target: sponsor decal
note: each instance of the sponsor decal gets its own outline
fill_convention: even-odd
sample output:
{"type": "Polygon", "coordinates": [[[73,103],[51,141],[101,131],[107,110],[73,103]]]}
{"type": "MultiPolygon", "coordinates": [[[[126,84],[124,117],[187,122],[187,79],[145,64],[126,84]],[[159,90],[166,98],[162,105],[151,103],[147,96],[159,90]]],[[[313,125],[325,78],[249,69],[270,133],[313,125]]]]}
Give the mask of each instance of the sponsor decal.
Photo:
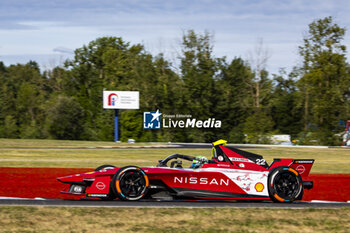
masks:
{"type": "Polygon", "coordinates": [[[244,167],[246,166],[242,163],[239,163],[239,167],[245,168],[244,167]]]}
{"type": "Polygon", "coordinates": [[[230,167],[230,165],[226,164],[216,164],[220,167],[230,167]]]}
{"type": "Polygon", "coordinates": [[[298,165],[296,168],[296,172],[297,170],[299,174],[303,174],[305,171],[306,170],[304,166],[302,165],[298,165]]]}
{"type": "Polygon", "coordinates": [[[245,158],[240,158],[230,157],[229,159],[232,161],[247,162],[249,162],[254,163],[250,160],[245,158]]]}
{"type": "Polygon", "coordinates": [[[163,127],[166,128],[212,128],[221,128],[221,121],[214,118],[209,118],[206,120],[198,120],[195,118],[188,118],[185,120],[176,120],[168,119],[166,122],[166,119],[163,119],[163,127]]]}
{"type": "Polygon", "coordinates": [[[312,160],[301,160],[299,161],[294,161],[294,163],[303,164],[312,164],[315,162],[312,160]]]}
{"type": "Polygon", "coordinates": [[[253,179],[252,180],[249,174],[244,174],[246,175],[239,176],[238,175],[236,179],[238,180],[236,181],[252,181],[253,179]]]}
{"type": "Polygon", "coordinates": [[[259,183],[256,183],[255,188],[256,191],[258,192],[262,192],[264,190],[264,186],[261,182],[257,182],[259,183]]]}
{"type": "Polygon", "coordinates": [[[107,197],[107,194],[87,194],[88,197],[107,197]]]}
{"type": "Polygon", "coordinates": [[[106,186],[103,182],[99,182],[96,184],[96,188],[100,190],[102,190],[106,188],[106,186]]]}
{"type": "Polygon", "coordinates": [[[156,112],[143,112],[143,129],[149,129],[172,128],[221,128],[222,123],[221,120],[217,120],[214,118],[209,118],[204,120],[193,118],[192,119],[192,115],[186,114],[179,114],[169,115],[160,113],[158,109],[156,112]],[[182,119],[176,119],[174,118],[184,118],[182,119]],[[161,114],[163,118],[161,121],[161,114]]]}
{"type": "Polygon", "coordinates": [[[146,129],[160,129],[161,127],[161,114],[163,114],[158,111],[160,110],[155,111],[157,112],[144,112],[143,115],[143,128],[146,129]]]}
{"type": "Polygon", "coordinates": [[[246,191],[249,192],[250,190],[251,183],[250,182],[248,183],[243,183],[242,187],[241,188],[246,191]]]}
{"type": "Polygon", "coordinates": [[[210,185],[223,185],[228,186],[229,184],[229,180],[231,179],[218,179],[212,178],[212,179],[205,177],[200,177],[202,178],[196,177],[176,177],[175,175],[174,179],[174,183],[187,184],[191,184],[210,185]]]}

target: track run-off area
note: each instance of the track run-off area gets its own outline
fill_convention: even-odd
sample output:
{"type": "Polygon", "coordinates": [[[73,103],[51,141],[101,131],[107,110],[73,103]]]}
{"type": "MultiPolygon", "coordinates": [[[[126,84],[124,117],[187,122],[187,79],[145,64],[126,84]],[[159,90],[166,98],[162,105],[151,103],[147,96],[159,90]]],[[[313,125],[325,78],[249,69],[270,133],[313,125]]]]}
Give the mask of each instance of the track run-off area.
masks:
{"type": "Polygon", "coordinates": [[[184,200],[170,201],[151,201],[145,200],[133,202],[131,201],[120,201],[116,200],[112,201],[92,200],[77,200],[55,199],[44,199],[40,198],[32,199],[10,198],[0,198],[0,206],[35,206],[58,207],[94,207],[117,208],[246,208],[269,208],[274,209],[278,208],[289,209],[303,209],[310,208],[321,209],[350,208],[350,203],[342,202],[331,202],[317,201],[307,202],[299,201],[291,203],[254,202],[219,201],[188,201],[184,200]]]}
{"type": "MultiPolygon", "coordinates": [[[[57,181],[57,177],[88,172],[94,170],[90,168],[34,168],[4,167],[0,168],[0,197],[28,198],[32,199],[36,198],[53,199],[64,199],[71,198],[75,202],[64,202],[68,205],[74,203],[76,206],[79,202],[77,202],[78,197],[64,195],[59,192],[67,185],[57,181]]],[[[319,201],[348,203],[350,200],[350,174],[311,174],[308,179],[314,181],[314,189],[304,191],[303,201],[309,202],[317,200],[319,201]]],[[[258,203],[258,205],[266,206],[266,204],[270,205],[273,203],[258,203]]],[[[162,202],[150,202],[155,205],[163,205],[155,203],[164,203],[162,202]]],[[[17,202],[24,200],[18,199],[12,201],[17,202]]],[[[179,205],[179,203],[188,203],[186,202],[175,203],[174,205],[179,205]]],[[[100,202],[93,201],[90,203],[98,203],[100,202]]],[[[228,202],[228,205],[232,205],[232,202],[228,202]]],[[[109,204],[114,205],[112,200],[109,204]]],[[[201,202],[197,202],[201,205],[204,204],[201,202]]],[[[237,205],[243,205],[241,202],[237,205]]],[[[150,204],[141,204],[145,206],[150,204]]],[[[48,199],[46,202],[51,203],[48,199]]],[[[134,204],[126,204],[130,206],[134,204]]],[[[123,202],[115,202],[118,203],[125,203],[123,202]]],[[[167,205],[172,205],[167,202],[167,205]]],[[[119,205],[126,205],[124,204],[116,204],[119,205]]],[[[277,206],[282,207],[282,205],[278,205],[277,206]]]]}
{"type": "MultiPolygon", "coordinates": [[[[350,174],[312,174],[306,179],[314,181],[314,187],[310,190],[305,190],[303,200],[298,202],[285,204],[284,203],[258,202],[214,201],[149,201],[125,202],[116,200],[112,201],[90,200],[79,200],[80,198],[73,196],[68,196],[60,193],[66,185],[57,181],[57,177],[93,171],[93,168],[68,168],[26,167],[0,167],[0,206],[56,206],[101,207],[135,207],[150,208],[154,207],[165,208],[176,208],[180,207],[197,208],[289,208],[335,208],[350,207],[350,174]]],[[[164,144],[162,145],[122,146],[98,146],[94,147],[90,146],[85,147],[79,146],[59,147],[61,146],[29,147],[2,147],[1,149],[17,148],[18,149],[42,149],[50,151],[50,149],[152,149],[187,148],[191,149],[198,148],[210,148],[211,144],[164,144]]],[[[239,148],[252,148],[252,146],[240,145],[234,145],[239,148]]],[[[253,145],[253,148],[267,148],[261,145],[253,145]]]]}

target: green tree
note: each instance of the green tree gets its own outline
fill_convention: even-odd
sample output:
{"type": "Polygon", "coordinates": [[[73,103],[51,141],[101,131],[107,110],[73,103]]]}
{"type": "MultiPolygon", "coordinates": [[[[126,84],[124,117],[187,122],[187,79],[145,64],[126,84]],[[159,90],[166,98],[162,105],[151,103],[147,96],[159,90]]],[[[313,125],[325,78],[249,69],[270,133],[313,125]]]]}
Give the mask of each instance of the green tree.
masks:
{"type": "Polygon", "coordinates": [[[5,118],[3,128],[3,136],[6,138],[18,138],[18,127],[16,123],[16,119],[12,116],[11,115],[7,115],[5,118]]]}
{"type": "Polygon", "coordinates": [[[71,86],[72,82],[69,71],[68,71],[62,67],[55,67],[51,70],[47,70],[44,72],[44,76],[45,76],[47,81],[46,83],[45,90],[49,93],[56,94],[58,93],[62,94],[66,92],[67,91],[71,90],[71,86]]]}
{"type": "MultiPolygon", "coordinates": [[[[196,118],[206,119],[215,116],[216,98],[217,96],[215,90],[215,82],[218,70],[218,60],[213,55],[213,48],[212,37],[207,31],[203,35],[197,34],[192,30],[189,30],[183,35],[181,63],[180,68],[185,87],[184,94],[186,101],[183,109],[184,113],[191,113],[196,118]]],[[[215,136],[214,132],[209,130],[191,129],[189,132],[189,140],[200,141],[212,141],[215,136]]]]}
{"type": "Polygon", "coordinates": [[[49,106],[47,110],[46,128],[48,133],[52,138],[57,139],[86,139],[86,134],[84,118],[84,110],[76,99],[72,97],[60,96],[52,100],[48,104],[49,106]]]}
{"type": "Polygon", "coordinates": [[[244,141],[243,126],[247,118],[253,111],[253,97],[251,94],[251,85],[253,77],[253,73],[247,63],[240,58],[235,58],[228,65],[225,61],[221,62],[220,71],[220,77],[217,82],[216,85],[218,100],[216,106],[216,115],[218,119],[222,120],[222,128],[218,131],[218,136],[226,138],[231,142],[240,143],[244,141]]]}
{"type": "MultiPolygon", "coordinates": [[[[44,121],[44,111],[42,107],[44,100],[47,95],[45,88],[46,82],[45,76],[41,75],[39,67],[36,62],[31,61],[24,65],[20,64],[3,67],[0,76],[1,83],[0,86],[0,103],[1,107],[0,114],[0,126],[2,120],[4,125],[6,117],[10,116],[12,117],[10,122],[14,121],[17,128],[16,133],[17,133],[16,137],[41,137],[43,125],[39,123],[44,121]]],[[[13,134],[11,137],[15,137],[13,134]]]]}
{"type": "Polygon", "coordinates": [[[334,143],[334,130],[339,120],[345,119],[349,116],[349,112],[346,112],[346,107],[349,103],[347,96],[349,92],[350,81],[349,70],[346,60],[346,46],[342,44],[346,30],[334,23],[332,17],[327,17],[322,19],[316,20],[309,25],[309,29],[303,40],[303,45],[299,47],[299,52],[303,59],[302,76],[298,82],[298,86],[301,93],[301,98],[304,110],[303,109],[304,131],[306,132],[310,130],[309,125],[316,125],[318,137],[321,143],[330,145],[334,143]]]}
{"type": "Polygon", "coordinates": [[[271,143],[270,138],[270,137],[273,133],[272,131],[274,124],[272,117],[267,114],[260,109],[256,111],[253,114],[246,118],[246,121],[244,125],[243,131],[246,136],[246,142],[256,144],[266,144],[271,143]]]}
{"type": "Polygon", "coordinates": [[[302,129],[302,110],[298,104],[298,95],[296,83],[296,79],[299,73],[297,69],[294,69],[288,76],[284,70],[281,70],[280,75],[274,75],[274,87],[272,93],[272,98],[269,104],[271,115],[275,124],[275,128],[279,133],[286,134],[290,134],[294,138],[298,137],[298,135],[302,129]]]}
{"type": "Polygon", "coordinates": [[[248,139],[248,142],[259,143],[267,143],[269,137],[272,133],[274,124],[271,116],[270,105],[269,107],[272,97],[273,83],[268,74],[266,68],[269,57],[269,53],[268,49],[264,47],[262,38],[255,47],[253,52],[250,53],[250,66],[253,73],[252,78],[247,80],[250,86],[251,98],[251,109],[250,115],[245,121],[243,131],[246,135],[248,139]]]}
{"type": "Polygon", "coordinates": [[[106,130],[110,125],[110,121],[104,121],[106,114],[101,114],[102,108],[102,92],[104,88],[108,90],[139,90],[132,85],[137,83],[132,67],[137,66],[136,62],[136,58],[144,48],[139,45],[131,46],[118,37],[103,37],[92,41],[87,45],[75,50],[75,57],[73,60],[66,62],[66,66],[70,71],[63,82],[69,87],[64,90],[64,94],[70,96],[74,96],[84,110],[84,120],[87,128],[89,129],[87,137],[91,139],[106,139],[110,137],[106,130]]]}
{"type": "Polygon", "coordinates": [[[95,138],[102,140],[110,140],[113,136],[113,111],[102,111],[102,92],[104,88],[108,90],[133,91],[140,91],[140,111],[129,111],[119,110],[120,121],[123,125],[120,129],[120,133],[123,138],[130,137],[137,139],[145,138],[156,140],[159,139],[170,140],[174,135],[163,130],[155,131],[147,131],[143,130],[142,121],[142,112],[159,109],[166,111],[177,109],[177,106],[182,104],[182,93],[179,88],[183,87],[182,82],[178,75],[173,72],[170,67],[171,65],[161,54],[155,57],[146,51],[141,44],[131,45],[118,37],[102,37],[90,42],[89,44],[80,48],[75,51],[75,58],[71,61],[66,62],[66,66],[69,70],[68,74],[61,72],[57,72],[50,74],[54,77],[65,77],[60,81],[61,85],[54,83],[50,85],[56,89],[64,89],[60,86],[68,86],[63,91],[64,95],[74,96],[85,111],[85,121],[86,125],[89,130],[90,139],[95,138]],[[149,135],[146,137],[142,134],[149,135]]]}
{"type": "Polygon", "coordinates": [[[259,108],[263,106],[269,96],[271,92],[272,86],[272,82],[268,77],[268,73],[266,69],[267,63],[270,56],[268,49],[264,45],[262,39],[259,39],[253,51],[249,53],[249,62],[252,70],[254,74],[250,84],[251,86],[251,93],[254,98],[252,99],[254,100],[253,104],[255,108],[259,108]]]}

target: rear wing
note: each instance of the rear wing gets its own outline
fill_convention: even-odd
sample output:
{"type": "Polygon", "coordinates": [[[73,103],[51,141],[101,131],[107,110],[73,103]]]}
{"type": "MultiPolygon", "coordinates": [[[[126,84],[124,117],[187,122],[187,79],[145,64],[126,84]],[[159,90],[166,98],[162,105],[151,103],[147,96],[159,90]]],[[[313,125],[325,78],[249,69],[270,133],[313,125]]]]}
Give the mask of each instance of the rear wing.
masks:
{"type": "Polygon", "coordinates": [[[291,164],[289,167],[294,168],[301,176],[303,178],[308,176],[313,165],[314,161],[313,159],[295,159],[291,164]]]}

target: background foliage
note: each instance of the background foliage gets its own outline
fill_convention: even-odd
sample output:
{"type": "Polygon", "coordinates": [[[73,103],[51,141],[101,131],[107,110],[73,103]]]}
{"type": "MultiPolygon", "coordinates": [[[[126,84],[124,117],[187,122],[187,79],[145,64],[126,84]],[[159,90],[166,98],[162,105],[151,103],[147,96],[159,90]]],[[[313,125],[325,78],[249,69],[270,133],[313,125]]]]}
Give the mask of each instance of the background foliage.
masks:
{"type": "Polygon", "coordinates": [[[338,122],[350,119],[350,68],[346,58],[346,48],[342,43],[346,30],[334,23],[332,17],[312,21],[299,48],[299,52],[303,63],[288,74],[283,70],[278,74],[269,74],[265,67],[268,57],[260,46],[253,54],[250,63],[238,57],[228,61],[226,57],[218,58],[213,55],[213,39],[209,33],[198,34],[191,29],[183,34],[178,69],[174,69],[172,64],[161,54],[153,56],[140,44],[133,45],[118,37],[105,37],[99,38],[80,48],[76,49],[74,59],[66,60],[64,67],[57,67],[42,72],[36,62],[6,66],[0,61],[0,137],[9,138],[40,138],[102,140],[113,140],[113,111],[102,110],[102,90],[117,90],[140,91],[140,110],[121,110],[120,131],[122,141],[132,137],[138,141],[169,141],[208,142],[222,137],[232,142],[266,143],[272,133],[289,134],[302,143],[314,143],[332,145],[339,145],[339,139],[334,135],[344,130],[338,122]],[[222,129],[178,129],[146,130],[142,129],[142,112],[157,110],[167,114],[189,114],[198,119],[214,118],[222,121],[222,129]]]}

